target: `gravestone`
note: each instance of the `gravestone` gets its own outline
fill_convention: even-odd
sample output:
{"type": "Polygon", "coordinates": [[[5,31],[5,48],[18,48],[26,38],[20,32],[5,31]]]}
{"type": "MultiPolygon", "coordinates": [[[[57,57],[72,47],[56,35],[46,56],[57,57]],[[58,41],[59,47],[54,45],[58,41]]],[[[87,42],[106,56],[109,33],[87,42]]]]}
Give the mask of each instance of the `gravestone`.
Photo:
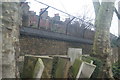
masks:
{"type": "Polygon", "coordinates": [[[70,61],[72,65],[73,65],[73,64],[76,58],[77,59],[81,59],[82,51],[82,49],[80,48],[69,48],[68,51],[68,57],[70,57],[70,61]]]}
{"type": "Polygon", "coordinates": [[[44,67],[43,74],[42,72],[41,78],[51,78],[52,67],[53,59],[52,57],[47,56],[43,56],[33,55],[35,56],[31,55],[26,55],[28,56],[32,56],[37,59],[39,58],[43,61],[44,67]]]}
{"type": "Polygon", "coordinates": [[[46,56],[39,56],[42,60],[44,64],[45,67],[42,75],[41,78],[51,78],[52,67],[53,59],[52,57],[46,56]]]}
{"type": "Polygon", "coordinates": [[[92,64],[93,62],[92,60],[91,63],[85,62],[84,61],[79,59],[75,59],[74,64],[71,66],[70,70],[69,74],[70,73],[69,77],[70,75],[70,78],[77,78],[75,79],[82,78],[90,78],[93,72],[96,67],[96,66],[92,64]]]}
{"type": "Polygon", "coordinates": [[[33,78],[41,78],[44,68],[44,65],[41,59],[39,57],[38,60],[35,66],[34,73],[33,74],[33,78]]]}
{"type": "Polygon", "coordinates": [[[76,77],[78,73],[80,68],[83,61],[79,59],[75,59],[75,60],[73,64],[70,69],[69,73],[69,77],[72,78],[76,78],[76,77]]]}
{"type": "Polygon", "coordinates": [[[44,69],[44,65],[41,59],[40,58],[33,55],[26,55],[24,59],[25,59],[24,62],[24,66],[23,71],[22,78],[41,78],[42,73],[44,69]]]}
{"type": "Polygon", "coordinates": [[[78,73],[76,78],[90,78],[92,74],[96,67],[95,65],[85,62],[82,62],[81,66],[78,73]]]}
{"type": "Polygon", "coordinates": [[[52,75],[53,78],[68,78],[68,73],[70,65],[70,58],[69,58],[65,56],[53,56],[53,62],[54,60],[53,64],[52,75]]]}

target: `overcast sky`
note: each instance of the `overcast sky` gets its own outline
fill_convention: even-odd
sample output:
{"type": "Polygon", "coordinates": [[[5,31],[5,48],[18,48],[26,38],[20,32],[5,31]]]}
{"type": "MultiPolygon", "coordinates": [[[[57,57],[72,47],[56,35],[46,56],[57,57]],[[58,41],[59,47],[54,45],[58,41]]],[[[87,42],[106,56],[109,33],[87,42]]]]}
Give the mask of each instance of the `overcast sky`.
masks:
{"type": "MultiPolygon", "coordinates": [[[[84,15],[90,18],[90,19],[94,19],[95,17],[94,10],[92,2],[92,0],[37,0],[39,1],[54,7],[70,14],[76,16],[82,16],[84,15]]],[[[30,10],[35,11],[38,15],[41,8],[45,8],[48,7],[44,5],[37,2],[33,0],[26,0],[31,3],[29,3],[30,7],[30,10]]],[[[116,35],[118,35],[118,20],[115,13],[114,12],[112,23],[110,30],[110,32],[116,35]]],[[[69,16],[59,12],[51,8],[49,8],[48,11],[48,15],[52,17],[53,17],[55,13],[59,13],[61,17],[61,20],[63,20],[67,17],[69,17],[69,16]]],[[[117,9],[117,3],[116,1],[115,6],[117,9]]],[[[116,0],[118,1],[120,0],[116,0]]]]}

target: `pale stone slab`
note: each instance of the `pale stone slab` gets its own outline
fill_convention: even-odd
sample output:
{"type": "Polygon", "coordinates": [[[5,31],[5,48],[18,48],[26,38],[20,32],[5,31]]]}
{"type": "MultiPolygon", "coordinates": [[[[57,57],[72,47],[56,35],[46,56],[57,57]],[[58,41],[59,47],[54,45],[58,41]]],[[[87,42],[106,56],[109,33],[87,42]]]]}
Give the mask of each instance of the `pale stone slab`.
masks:
{"type": "Polygon", "coordinates": [[[52,57],[46,56],[40,56],[40,58],[41,58],[43,62],[45,67],[42,75],[41,78],[51,78],[52,67],[53,59],[52,57]]]}
{"type": "Polygon", "coordinates": [[[95,65],[85,62],[82,62],[81,66],[78,73],[76,78],[90,78],[92,74],[96,67],[95,65]]]}
{"type": "Polygon", "coordinates": [[[33,74],[33,78],[41,78],[44,68],[44,66],[43,62],[39,57],[38,60],[35,66],[34,73],[33,74]]]}
{"type": "Polygon", "coordinates": [[[82,51],[82,49],[80,48],[69,48],[68,51],[68,57],[70,57],[70,61],[72,65],[73,65],[73,64],[76,58],[77,59],[81,59],[82,51]]]}
{"type": "Polygon", "coordinates": [[[48,56],[44,56],[34,55],[27,55],[25,56],[33,57],[37,59],[39,58],[43,61],[44,67],[43,74],[42,72],[41,78],[51,78],[51,74],[52,68],[53,58],[48,56]]]}
{"type": "Polygon", "coordinates": [[[24,62],[24,66],[22,76],[22,78],[41,78],[41,77],[44,67],[42,60],[38,57],[33,56],[35,55],[28,56],[30,55],[26,55],[24,59],[25,59],[24,62]]]}

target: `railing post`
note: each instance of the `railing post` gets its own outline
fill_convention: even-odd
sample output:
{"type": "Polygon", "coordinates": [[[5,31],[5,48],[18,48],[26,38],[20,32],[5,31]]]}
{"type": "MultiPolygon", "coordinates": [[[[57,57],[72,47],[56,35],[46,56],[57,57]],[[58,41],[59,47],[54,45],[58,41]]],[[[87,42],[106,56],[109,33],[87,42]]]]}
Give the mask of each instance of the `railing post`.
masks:
{"type": "Polygon", "coordinates": [[[67,36],[68,28],[69,23],[70,23],[76,18],[74,17],[67,23],[66,28],[66,34],[67,36]]]}
{"type": "Polygon", "coordinates": [[[44,12],[51,6],[46,7],[48,8],[44,8],[46,9],[39,14],[38,25],[38,29],[40,29],[40,19],[42,14],[44,14],[44,12]]]}

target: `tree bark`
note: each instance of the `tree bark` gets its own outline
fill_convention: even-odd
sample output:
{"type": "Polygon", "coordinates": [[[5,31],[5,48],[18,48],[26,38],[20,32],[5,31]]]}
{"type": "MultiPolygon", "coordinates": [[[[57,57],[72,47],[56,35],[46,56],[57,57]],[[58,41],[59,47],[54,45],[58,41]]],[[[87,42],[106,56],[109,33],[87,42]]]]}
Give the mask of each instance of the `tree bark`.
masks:
{"type": "Polygon", "coordinates": [[[1,18],[2,14],[2,6],[1,8],[2,4],[0,1],[0,80],[2,79],[2,45],[1,47],[2,43],[2,26],[1,28],[2,24],[1,26],[2,22],[1,18]]]}
{"type": "MultiPolygon", "coordinates": [[[[118,19],[118,35],[120,38],[120,19],[118,19]]],[[[120,0],[118,3],[118,11],[120,17],[120,0]]]]}
{"type": "MultiPolygon", "coordinates": [[[[120,19],[118,19],[118,36],[119,36],[118,40],[119,42],[117,43],[120,43],[120,19]]],[[[118,47],[118,60],[120,63],[120,44],[118,47]]],[[[120,13],[120,0],[118,3],[118,13],[120,13]]]]}
{"type": "Polygon", "coordinates": [[[2,18],[1,16],[2,20],[2,28],[0,28],[2,31],[2,78],[16,78],[17,75],[16,70],[17,70],[16,67],[16,62],[17,56],[15,56],[19,54],[19,37],[18,39],[19,35],[19,26],[21,22],[20,13],[19,14],[20,7],[19,2],[2,2],[2,18]]]}
{"type": "Polygon", "coordinates": [[[95,15],[96,17],[99,12],[100,4],[99,0],[93,0],[93,4],[95,12],[95,15]]]}
{"type": "Polygon", "coordinates": [[[95,35],[93,48],[93,52],[92,56],[94,56],[100,59],[103,63],[102,67],[101,68],[101,73],[99,77],[103,79],[105,78],[109,78],[113,79],[113,77],[111,69],[111,63],[110,58],[112,54],[112,51],[110,43],[110,32],[109,32],[111,24],[113,14],[114,8],[114,2],[103,2],[105,0],[103,0],[100,7],[99,10],[99,12],[96,17],[95,24],[96,30],[95,35]]]}

